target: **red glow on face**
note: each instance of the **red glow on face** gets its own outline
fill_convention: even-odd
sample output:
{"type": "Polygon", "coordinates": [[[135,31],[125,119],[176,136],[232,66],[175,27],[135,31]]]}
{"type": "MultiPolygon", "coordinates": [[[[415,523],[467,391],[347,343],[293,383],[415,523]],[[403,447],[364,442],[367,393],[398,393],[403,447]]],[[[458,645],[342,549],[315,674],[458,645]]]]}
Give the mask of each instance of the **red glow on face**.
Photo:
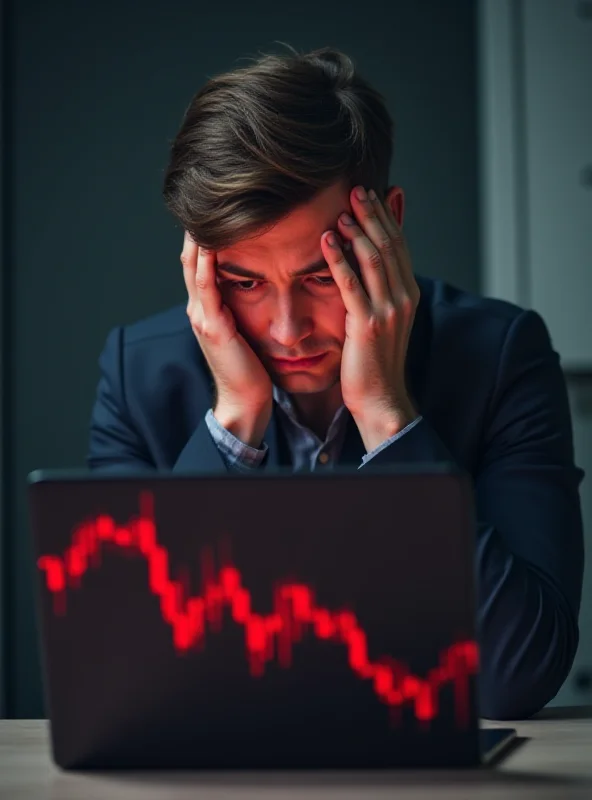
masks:
{"type": "Polygon", "coordinates": [[[62,617],[66,612],[66,588],[80,588],[81,580],[90,566],[100,567],[101,548],[105,545],[127,552],[138,552],[147,562],[149,590],[159,599],[162,618],[171,628],[174,648],[179,655],[203,644],[206,630],[221,631],[224,607],[229,608],[234,623],[244,627],[246,656],[251,676],[263,677],[266,663],[274,659],[284,668],[291,667],[292,647],[306,634],[342,645],[349,667],[360,680],[370,681],[378,700],[394,711],[406,703],[412,704],[416,720],[426,723],[438,716],[438,690],[450,682],[454,688],[456,721],[460,728],[469,724],[468,678],[478,671],[478,649],[475,641],[457,641],[440,654],[439,664],[424,677],[416,676],[402,663],[388,657],[373,662],[369,656],[366,634],[351,611],[336,611],[317,605],[313,588],[305,583],[286,582],[276,585],[273,612],[267,615],[258,614],[252,607],[250,591],[243,584],[239,569],[229,563],[215,572],[211,550],[202,553],[202,592],[191,597],[185,587],[186,581],[170,579],[169,552],[157,540],[153,495],[145,491],[140,497],[140,516],[119,527],[111,516],[103,515],[80,525],[74,532],[71,543],[62,556],[46,555],[38,558],[37,567],[43,571],[47,588],[54,596],[54,613],[62,617]]]}

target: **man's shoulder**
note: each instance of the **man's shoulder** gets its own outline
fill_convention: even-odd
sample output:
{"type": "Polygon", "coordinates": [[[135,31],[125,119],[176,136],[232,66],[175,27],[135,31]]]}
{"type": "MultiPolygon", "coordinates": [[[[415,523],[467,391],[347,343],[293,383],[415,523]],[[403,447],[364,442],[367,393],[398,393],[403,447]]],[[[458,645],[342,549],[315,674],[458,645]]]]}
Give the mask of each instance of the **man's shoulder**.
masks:
{"type": "Polygon", "coordinates": [[[103,354],[103,360],[105,364],[116,362],[123,359],[127,371],[157,380],[162,369],[178,368],[182,370],[196,366],[205,367],[205,360],[192,329],[187,315],[185,305],[176,305],[147,316],[121,324],[111,330],[103,354]]]}
{"type": "Polygon", "coordinates": [[[187,317],[185,305],[179,304],[142,318],[128,323],[122,326],[124,333],[124,345],[135,346],[161,339],[166,340],[172,337],[194,336],[187,317]]]}
{"type": "MultiPolygon", "coordinates": [[[[540,343],[545,334],[542,320],[533,312],[529,312],[517,305],[497,298],[485,297],[473,292],[459,288],[441,280],[417,276],[417,280],[421,293],[420,305],[416,313],[417,329],[412,335],[411,350],[415,359],[438,370],[444,362],[448,374],[456,369],[463,375],[469,375],[484,387],[496,373],[504,350],[512,335],[512,330],[517,320],[527,324],[522,330],[527,332],[527,338],[534,331],[540,343]]],[[[524,342],[524,334],[519,339],[524,342]]]]}
{"type": "Polygon", "coordinates": [[[475,325],[505,329],[518,317],[525,312],[523,308],[513,303],[497,298],[487,297],[471,291],[460,288],[442,280],[423,276],[415,276],[421,292],[423,311],[431,318],[435,333],[440,325],[465,319],[469,323],[475,325]]]}

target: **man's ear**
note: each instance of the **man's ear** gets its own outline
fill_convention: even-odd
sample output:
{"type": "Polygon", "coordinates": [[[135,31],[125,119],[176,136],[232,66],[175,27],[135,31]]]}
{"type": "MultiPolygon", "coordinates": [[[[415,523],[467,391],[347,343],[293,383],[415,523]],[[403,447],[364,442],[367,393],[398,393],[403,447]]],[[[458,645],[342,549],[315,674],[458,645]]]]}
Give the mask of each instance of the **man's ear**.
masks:
{"type": "Polygon", "coordinates": [[[399,226],[402,228],[404,221],[405,197],[403,189],[397,186],[393,186],[388,189],[386,197],[386,202],[389,206],[399,226]]]}

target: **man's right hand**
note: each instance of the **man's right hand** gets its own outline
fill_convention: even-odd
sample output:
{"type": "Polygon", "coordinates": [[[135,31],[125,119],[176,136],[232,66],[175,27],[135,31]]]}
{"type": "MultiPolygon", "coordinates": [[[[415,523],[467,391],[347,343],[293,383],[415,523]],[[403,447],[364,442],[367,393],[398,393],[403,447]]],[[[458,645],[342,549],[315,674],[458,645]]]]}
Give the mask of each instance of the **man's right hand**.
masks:
{"type": "Polygon", "coordinates": [[[188,295],[187,313],[193,330],[212,373],[217,391],[217,400],[213,413],[220,424],[244,443],[256,448],[260,448],[272,411],[272,382],[261,361],[237,329],[231,310],[224,304],[217,284],[215,268],[216,252],[202,249],[186,231],[181,258],[188,295]]]}

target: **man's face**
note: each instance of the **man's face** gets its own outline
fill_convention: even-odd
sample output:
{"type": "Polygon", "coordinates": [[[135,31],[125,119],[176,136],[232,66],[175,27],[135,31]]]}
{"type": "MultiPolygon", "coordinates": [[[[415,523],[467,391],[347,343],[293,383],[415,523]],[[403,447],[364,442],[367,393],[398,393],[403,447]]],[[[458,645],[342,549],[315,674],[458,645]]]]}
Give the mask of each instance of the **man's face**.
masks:
{"type": "MultiPolygon", "coordinates": [[[[246,240],[226,249],[217,251],[217,274],[223,301],[233,312],[238,328],[259,357],[274,383],[290,393],[315,393],[327,391],[339,381],[341,356],[345,335],[345,309],[338,287],[334,282],[321,250],[321,235],[329,229],[337,230],[337,218],[342,211],[352,212],[348,187],[340,184],[322,192],[308,204],[292,212],[269,232],[255,240],[246,240]],[[274,359],[297,359],[320,355],[325,354],[316,363],[289,365],[279,363],[274,359]],[[294,274],[314,264],[312,271],[305,275],[294,274]]],[[[351,265],[359,268],[351,250],[346,255],[351,265]]]]}

